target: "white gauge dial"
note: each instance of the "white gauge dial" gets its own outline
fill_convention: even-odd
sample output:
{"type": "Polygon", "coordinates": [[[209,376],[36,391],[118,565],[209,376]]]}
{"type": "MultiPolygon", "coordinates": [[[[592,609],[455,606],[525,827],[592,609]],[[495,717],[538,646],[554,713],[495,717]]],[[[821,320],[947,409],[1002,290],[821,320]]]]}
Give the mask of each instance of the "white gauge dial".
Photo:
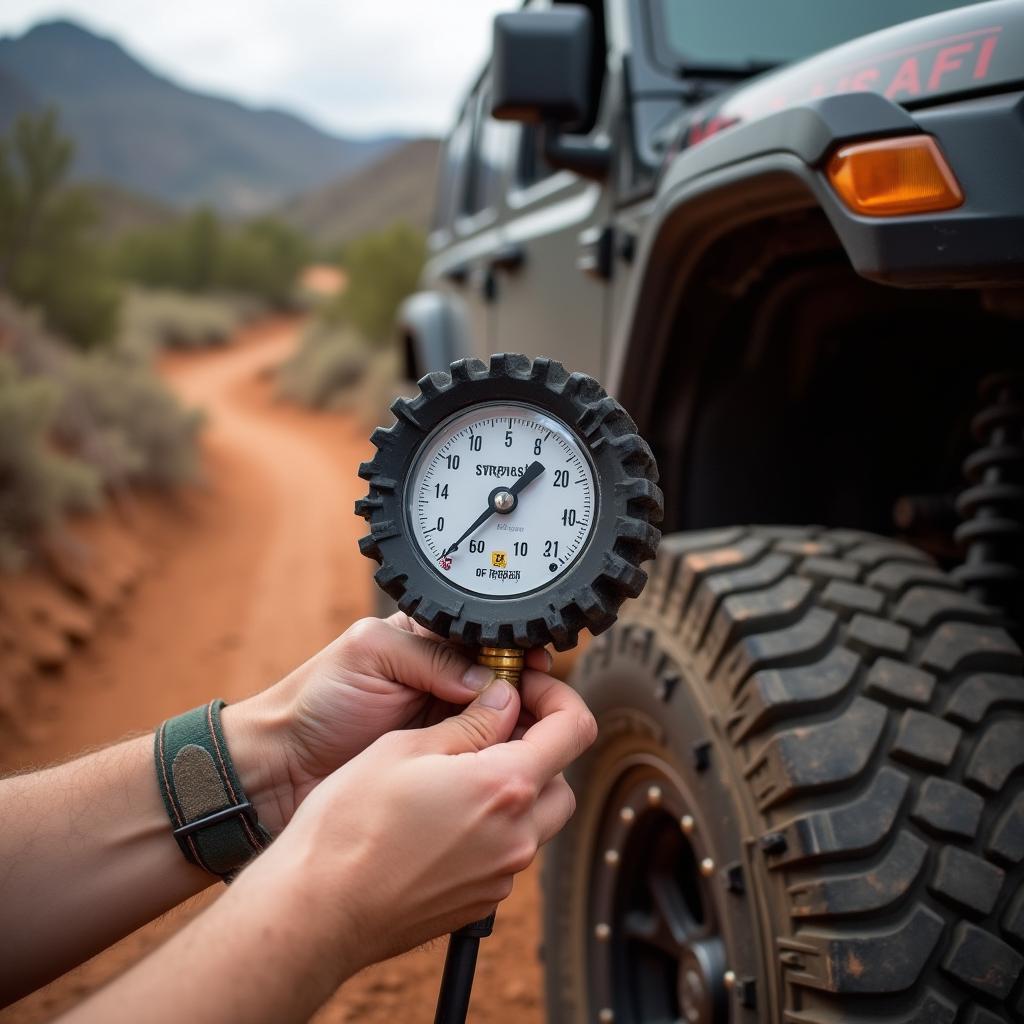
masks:
{"type": "Polygon", "coordinates": [[[406,487],[406,505],[411,532],[422,555],[445,580],[472,593],[496,597],[516,597],[550,584],[566,571],[584,549],[595,523],[596,489],[592,464],[568,427],[553,417],[524,404],[498,403],[478,406],[443,423],[425,443],[406,487]]]}

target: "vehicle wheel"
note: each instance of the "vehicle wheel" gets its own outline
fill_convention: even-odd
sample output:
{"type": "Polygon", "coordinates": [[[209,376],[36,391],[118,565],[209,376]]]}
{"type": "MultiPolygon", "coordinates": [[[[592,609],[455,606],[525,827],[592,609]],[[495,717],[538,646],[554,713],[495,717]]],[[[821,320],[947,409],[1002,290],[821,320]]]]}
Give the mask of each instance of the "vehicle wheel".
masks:
{"type": "Polygon", "coordinates": [[[947,1024],[1021,1020],[1024,1013],[1024,688],[1021,651],[988,612],[917,551],[893,541],[851,531],[775,527],[723,530],[665,538],[646,592],[581,658],[573,679],[600,722],[599,742],[568,773],[579,802],[574,820],[549,848],[544,863],[547,1000],[551,1024],[660,1022],[781,1021],[802,1024],[848,1021],[947,1024]]]}

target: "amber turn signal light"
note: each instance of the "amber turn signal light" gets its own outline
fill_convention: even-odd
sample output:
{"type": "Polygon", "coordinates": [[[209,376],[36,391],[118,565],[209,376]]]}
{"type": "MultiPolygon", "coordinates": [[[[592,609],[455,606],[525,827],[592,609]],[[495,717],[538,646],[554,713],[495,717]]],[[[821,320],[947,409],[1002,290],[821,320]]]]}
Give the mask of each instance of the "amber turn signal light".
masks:
{"type": "Polygon", "coordinates": [[[963,203],[963,192],[934,140],[925,134],[846,145],[837,150],[828,163],[826,171],[828,179],[845,204],[856,213],[879,217],[904,215],[953,209],[963,203]]]}

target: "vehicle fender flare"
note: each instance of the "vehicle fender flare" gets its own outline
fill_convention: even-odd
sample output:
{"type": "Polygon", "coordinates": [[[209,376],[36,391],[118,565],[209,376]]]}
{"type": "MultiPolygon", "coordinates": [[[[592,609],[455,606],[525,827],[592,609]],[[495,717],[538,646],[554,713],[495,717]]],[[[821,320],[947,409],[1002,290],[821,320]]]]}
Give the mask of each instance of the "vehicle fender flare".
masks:
{"type": "Polygon", "coordinates": [[[702,257],[716,239],[746,223],[813,206],[823,209],[856,269],[872,263],[871,238],[851,224],[855,219],[842,206],[820,173],[820,166],[837,145],[847,141],[920,132],[919,126],[905,110],[878,94],[866,92],[823,97],[729,129],[679,154],[669,165],[659,185],[652,212],[638,243],[635,267],[615,329],[607,383],[611,391],[630,409],[649,408],[656,376],[649,369],[662,363],[671,321],[664,311],[675,309],[702,257]]]}
{"type": "Polygon", "coordinates": [[[446,369],[453,362],[471,354],[468,335],[462,318],[452,301],[441,292],[428,290],[414,293],[401,302],[396,318],[396,327],[404,348],[407,376],[411,379],[418,379],[428,373],[446,369]]]}

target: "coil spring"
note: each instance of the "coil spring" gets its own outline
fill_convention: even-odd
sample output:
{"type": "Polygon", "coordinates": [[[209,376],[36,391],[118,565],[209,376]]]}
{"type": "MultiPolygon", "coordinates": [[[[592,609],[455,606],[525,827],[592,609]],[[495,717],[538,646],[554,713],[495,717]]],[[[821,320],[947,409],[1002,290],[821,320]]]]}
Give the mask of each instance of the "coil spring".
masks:
{"type": "Polygon", "coordinates": [[[964,461],[964,473],[971,484],[957,499],[957,510],[965,520],[956,530],[955,539],[966,547],[966,560],[953,573],[972,595],[1013,615],[1019,614],[1024,603],[1024,421],[1024,373],[1009,372],[992,375],[983,381],[979,390],[985,406],[972,420],[971,429],[981,446],[964,461]]]}

